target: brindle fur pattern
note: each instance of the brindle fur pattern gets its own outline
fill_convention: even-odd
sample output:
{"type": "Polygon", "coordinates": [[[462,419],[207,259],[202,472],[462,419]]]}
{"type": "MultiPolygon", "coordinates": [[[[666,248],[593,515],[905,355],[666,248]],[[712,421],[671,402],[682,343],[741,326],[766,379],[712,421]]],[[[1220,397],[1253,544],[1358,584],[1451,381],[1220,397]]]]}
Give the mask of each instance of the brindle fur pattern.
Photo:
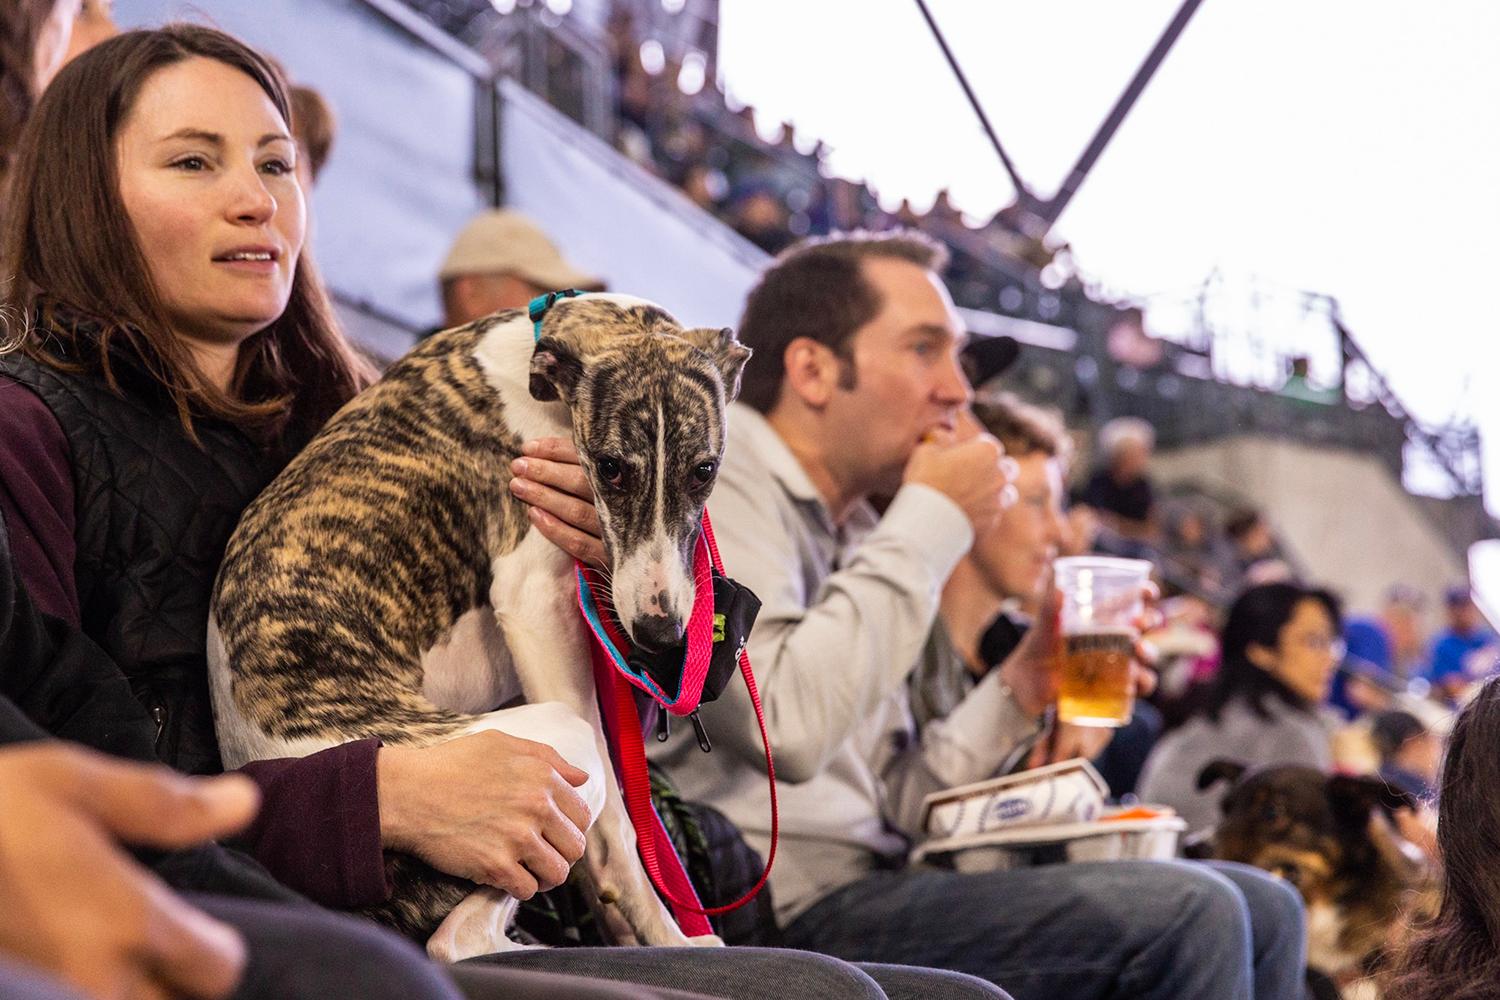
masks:
{"type": "Polygon", "coordinates": [[[497,400],[472,354],[485,325],[481,324],[434,336],[390,368],[381,380],[343,408],[246,511],[226,550],[215,593],[215,615],[232,670],[234,703],[265,732],[277,737],[379,738],[391,744],[427,742],[450,732],[462,722],[460,715],[433,705],[422,695],[421,653],[443,639],[461,614],[486,602],[492,553],[513,549],[526,528],[524,509],[508,493],[509,465],[522,444],[504,425],[497,400]]]}
{"type": "MultiPolygon", "coordinates": [[[[508,311],[432,337],[392,366],[380,381],[343,408],[246,511],[227,548],[216,587],[214,613],[235,710],[271,740],[314,747],[375,736],[388,744],[429,744],[453,736],[477,717],[431,701],[424,693],[423,655],[448,639],[460,617],[489,603],[494,561],[519,547],[530,529],[524,505],[510,495],[511,461],[520,455],[526,411],[547,410],[568,424],[596,494],[618,601],[622,563],[653,547],[687,579],[687,605],[656,574],[637,600],[639,613],[688,615],[691,605],[691,553],[713,476],[703,483],[700,466],[720,459],[725,441],[724,412],[748,353],[727,330],[684,329],[658,306],[590,297],[560,301],[547,315],[541,340],[531,349],[530,396],[510,415],[483,357],[486,334],[531,338],[531,323],[521,311],[508,311]],[[601,482],[596,469],[604,457],[625,469],[619,486],[601,482]]],[[[397,892],[375,915],[413,937],[425,937],[473,885],[438,873],[413,858],[388,853],[387,866],[397,892]]]]}

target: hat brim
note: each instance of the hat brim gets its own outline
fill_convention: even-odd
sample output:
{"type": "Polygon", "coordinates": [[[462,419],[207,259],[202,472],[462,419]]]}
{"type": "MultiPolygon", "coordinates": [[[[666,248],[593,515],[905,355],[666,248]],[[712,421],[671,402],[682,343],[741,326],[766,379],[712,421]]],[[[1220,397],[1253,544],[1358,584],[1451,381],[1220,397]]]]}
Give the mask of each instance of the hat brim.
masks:
{"type": "Polygon", "coordinates": [[[513,273],[531,283],[548,291],[558,291],[572,287],[581,291],[598,292],[605,291],[607,286],[602,278],[563,267],[518,270],[513,273]]]}
{"type": "Polygon", "coordinates": [[[961,361],[966,375],[973,386],[979,387],[1001,374],[1013,365],[1020,353],[1020,344],[1012,337],[1001,335],[997,336],[973,336],[961,353],[961,361]]]}

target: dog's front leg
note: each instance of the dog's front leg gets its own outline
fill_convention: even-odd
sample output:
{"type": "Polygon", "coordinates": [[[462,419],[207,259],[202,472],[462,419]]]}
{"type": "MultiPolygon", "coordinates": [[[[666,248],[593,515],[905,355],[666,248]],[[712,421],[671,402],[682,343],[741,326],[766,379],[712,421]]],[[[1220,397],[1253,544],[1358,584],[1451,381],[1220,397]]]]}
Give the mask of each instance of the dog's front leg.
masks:
{"type": "MultiPolygon", "coordinates": [[[[604,737],[595,692],[585,627],[577,608],[571,564],[565,556],[533,530],[515,551],[495,561],[491,600],[527,702],[561,702],[593,726],[599,754],[606,763],[611,759],[604,737]],[[538,573],[542,566],[557,572],[538,573]]],[[[686,937],[654,891],[639,860],[635,838],[612,767],[605,766],[605,803],[589,832],[583,862],[601,914],[622,944],[627,934],[638,944],[660,946],[720,943],[717,938],[697,940],[686,937]]]]}

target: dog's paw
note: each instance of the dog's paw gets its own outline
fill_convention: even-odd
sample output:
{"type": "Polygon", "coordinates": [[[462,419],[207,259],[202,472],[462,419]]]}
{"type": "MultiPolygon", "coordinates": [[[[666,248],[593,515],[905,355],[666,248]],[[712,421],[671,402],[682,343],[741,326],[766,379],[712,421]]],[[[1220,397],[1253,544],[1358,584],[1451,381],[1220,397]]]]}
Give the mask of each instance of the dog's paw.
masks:
{"type": "Polygon", "coordinates": [[[692,936],[687,939],[691,946],[698,947],[724,947],[725,943],[719,936],[712,934],[692,936]]]}

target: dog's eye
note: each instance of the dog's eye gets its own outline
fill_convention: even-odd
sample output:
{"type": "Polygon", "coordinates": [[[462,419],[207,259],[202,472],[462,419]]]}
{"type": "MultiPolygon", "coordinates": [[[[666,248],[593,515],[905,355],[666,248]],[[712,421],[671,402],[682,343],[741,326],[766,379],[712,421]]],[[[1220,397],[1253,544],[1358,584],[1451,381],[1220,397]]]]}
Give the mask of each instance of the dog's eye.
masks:
{"type": "Polygon", "coordinates": [[[602,457],[595,460],[596,471],[601,479],[610,486],[617,489],[623,488],[624,482],[624,470],[620,460],[610,457],[602,457]]]}
{"type": "Polygon", "coordinates": [[[707,485],[713,480],[718,464],[712,460],[698,464],[692,471],[690,477],[694,485],[699,486],[707,485]]]}

